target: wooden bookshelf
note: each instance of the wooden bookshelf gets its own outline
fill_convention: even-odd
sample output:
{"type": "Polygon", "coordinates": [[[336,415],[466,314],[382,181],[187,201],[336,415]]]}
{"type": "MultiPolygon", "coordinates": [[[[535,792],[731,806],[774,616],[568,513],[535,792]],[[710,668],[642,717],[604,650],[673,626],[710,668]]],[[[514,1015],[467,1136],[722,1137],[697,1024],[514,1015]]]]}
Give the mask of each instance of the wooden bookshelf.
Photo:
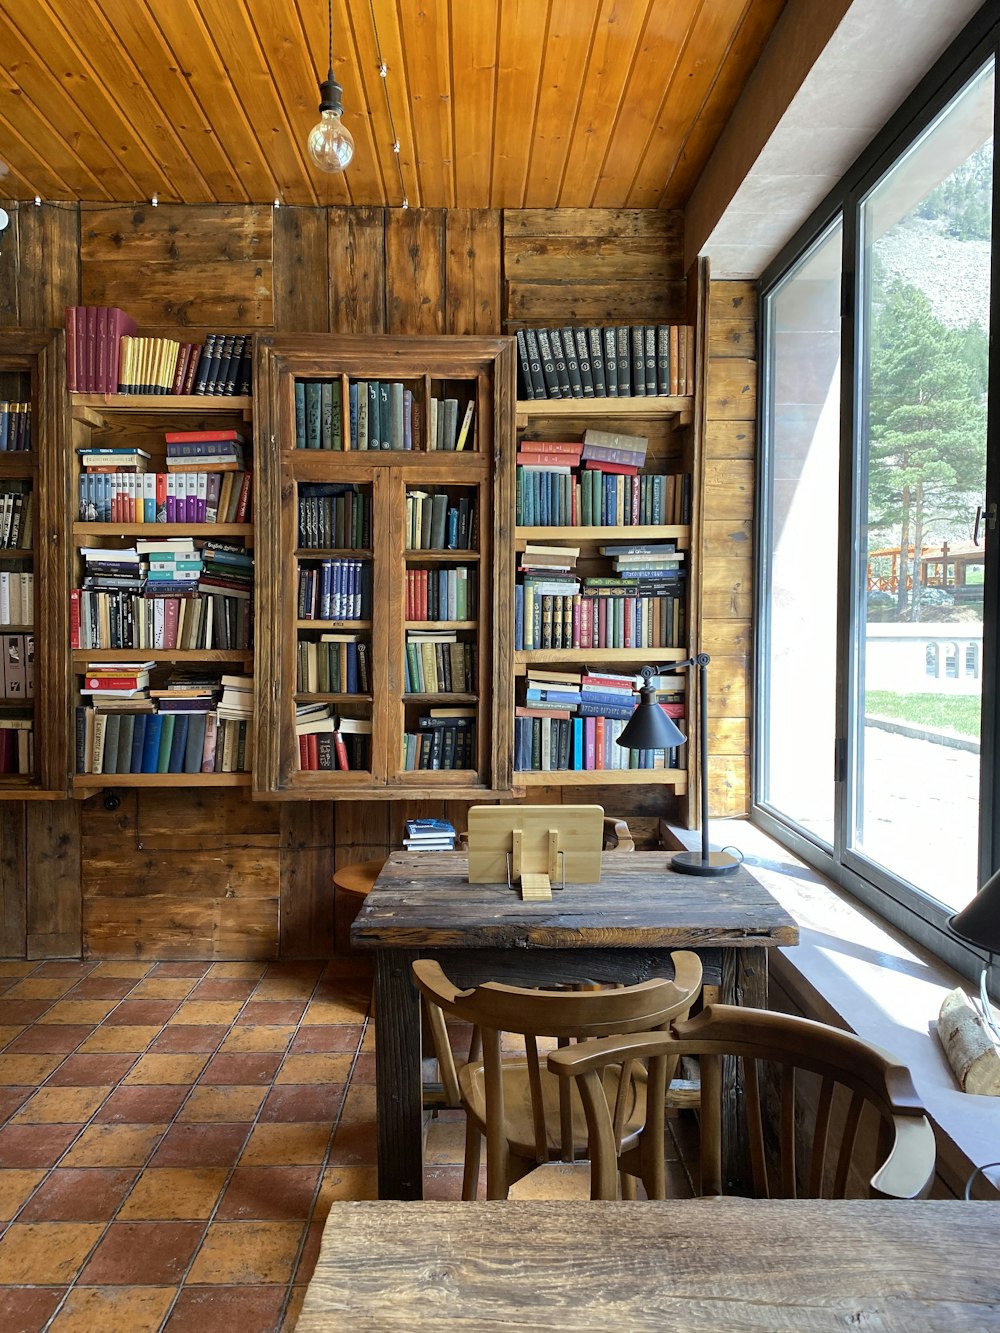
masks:
{"type": "MultiPolygon", "coordinates": [[[[257,496],[251,491],[249,516],[241,522],[149,521],[80,517],[81,449],[104,447],[143,449],[148,455],[148,472],[166,473],[166,431],[191,431],[235,428],[244,438],[245,471],[252,472],[252,400],[249,396],[76,394],[70,395],[73,438],[64,463],[69,502],[77,516],[69,526],[72,566],[68,587],[82,589],[85,569],[81,548],[134,549],[136,539],[163,540],[182,538],[222,542],[253,555],[257,496]]],[[[131,646],[112,645],[103,626],[98,647],[74,647],[68,657],[76,686],[70,711],[75,721],[90,697],[79,692],[80,677],[90,662],[151,661],[151,685],[162,689],[172,670],[204,667],[206,676],[219,680],[224,674],[253,675],[255,654],[252,641],[245,646],[219,647],[219,629],[213,627],[211,645],[149,647],[133,628],[131,646]]],[[[129,772],[110,771],[102,759],[100,772],[80,770],[96,762],[96,756],[81,755],[79,737],[75,737],[72,794],[83,797],[106,787],[129,788],[247,787],[252,783],[250,763],[241,771],[129,772]]],[[[251,613],[253,593],[240,599],[238,614],[236,594],[227,597],[228,609],[217,599],[213,610],[239,624],[251,613]]],[[[203,470],[239,479],[243,473],[215,468],[207,461],[203,470]]],[[[242,729],[244,749],[252,746],[253,726],[242,729]]],[[[178,598],[178,614],[189,600],[178,598]]],[[[104,707],[113,712],[113,700],[107,699],[104,707]]],[[[121,629],[117,636],[128,638],[128,630],[121,629]]],[[[235,632],[227,622],[226,637],[235,632]]]]}
{"type": "MultiPolygon", "coordinates": [[[[666,634],[648,646],[574,646],[516,648],[514,655],[515,682],[530,677],[532,668],[581,674],[587,670],[632,676],[644,666],[684,660],[690,652],[693,522],[678,522],[673,515],[670,522],[626,524],[517,524],[514,534],[515,566],[529,544],[580,549],[576,569],[582,577],[612,575],[611,558],[602,556],[599,547],[611,544],[648,544],[672,542],[684,560],[683,613],[677,636],[665,643],[666,634]]],[[[642,474],[692,476],[688,493],[693,507],[695,397],[677,396],[539,399],[517,402],[517,440],[582,441],[588,427],[646,437],[648,445],[642,474]]],[[[684,747],[685,767],[649,768],[576,767],[581,760],[573,753],[578,736],[573,732],[569,767],[515,768],[514,781],[518,788],[657,785],[670,788],[677,797],[687,796],[690,743],[684,747]]],[[[687,694],[684,673],[677,675],[678,693],[687,694]]],[[[515,685],[515,703],[526,703],[521,686],[515,685]]],[[[605,761],[618,757],[611,739],[605,761]]],[[[612,718],[612,738],[625,720],[612,718]]],[[[515,764],[518,759],[519,727],[515,724],[515,764]]],[[[540,718],[532,726],[557,726],[540,718]]],[[[690,732],[689,723],[681,722],[682,730],[690,732]]],[[[581,474],[574,464],[573,480],[581,474]]],[[[545,710],[546,704],[530,705],[545,710]]]]}
{"type": "MultiPolygon", "coordinates": [[[[0,573],[32,575],[32,616],[17,615],[0,625],[0,635],[11,636],[23,649],[24,693],[10,698],[5,680],[0,708],[0,729],[4,720],[30,723],[20,755],[11,755],[4,745],[5,767],[13,763],[24,771],[0,773],[0,800],[54,800],[66,797],[69,786],[70,729],[67,711],[68,661],[66,650],[68,556],[63,464],[66,434],[65,341],[63,333],[11,329],[0,331],[0,400],[30,404],[30,449],[0,452],[0,492],[21,496],[21,522],[27,505],[31,509],[30,539],[0,547],[0,573]],[[33,694],[27,692],[28,657],[32,655],[33,694]]],[[[6,664],[9,644],[2,644],[6,664]]],[[[13,529],[7,526],[8,541],[13,538],[13,529]]]]}
{"type": "Polygon", "coordinates": [[[510,513],[513,495],[514,352],[512,339],[469,337],[344,337],[275,335],[261,340],[255,382],[268,390],[258,401],[255,422],[262,519],[270,538],[259,562],[259,642],[255,790],[277,798],[469,799],[512,794],[510,747],[494,739],[510,735],[512,710],[511,599],[506,580],[491,575],[511,561],[510,513]],[[475,592],[475,616],[446,620],[417,619],[407,613],[407,572],[462,569],[475,592]],[[411,448],[401,448],[398,430],[387,448],[357,448],[361,414],[357,405],[372,384],[376,394],[405,392],[414,410],[407,426],[411,448]],[[360,645],[368,660],[369,688],[348,693],[318,684],[323,666],[323,632],[340,633],[351,663],[360,645]],[[329,615],[326,559],[358,562],[361,616],[341,620],[329,615]],[[429,447],[432,401],[457,403],[459,421],[472,403],[472,425],[463,450],[429,447]],[[452,674],[462,666],[461,689],[445,675],[437,690],[426,690],[411,635],[450,635],[457,643],[435,662],[452,674]],[[327,738],[342,720],[370,727],[367,746],[356,741],[345,770],[327,738]],[[330,544],[338,487],[354,525],[359,511],[370,516],[352,531],[357,545],[330,544]],[[440,731],[439,768],[408,768],[421,743],[410,738],[440,731]],[[312,706],[319,733],[296,729],[296,710],[312,706]],[[424,515],[433,513],[446,537],[425,545],[424,515]],[[328,420],[316,423],[324,401],[339,405],[339,437],[328,420]],[[459,710],[472,716],[420,725],[433,709],[459,710]],[[474,735],[468,767],[449,766],[467,755],[461,733],[474,735]],[[309,735],[317,736],[315,756],[310,754],[309,735]],[[304,616],[304,599],[316,598],[304,616]]]}

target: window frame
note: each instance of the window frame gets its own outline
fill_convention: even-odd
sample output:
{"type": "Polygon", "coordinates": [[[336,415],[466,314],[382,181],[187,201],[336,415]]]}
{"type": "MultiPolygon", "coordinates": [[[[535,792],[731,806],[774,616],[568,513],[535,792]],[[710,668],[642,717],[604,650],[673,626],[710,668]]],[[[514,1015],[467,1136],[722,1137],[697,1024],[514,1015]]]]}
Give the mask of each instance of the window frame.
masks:
{"type": "MultiPolygon", "coordinates": [[[[1000,336],[1000,24],[994,5],[984,5],[759,278],[758,362],[762,391],[759,395],[755,552],[756,588],[754,713],[761,718],[767,678],[767,613],[770,516],[767,511],[769,476],[770,384],[768,300],[840,218],[842,234],[840,483],[838,533],[836,754],[832,766],[835,789],[835,833],[832,849],[760,799],[767,746],[756,729],[752,759],[751,819],[803,859],[965,975],[978,978],[987,956],[956,939],[947,928],[947,914],[905,882],[846,847],[845,833],[852,810],[855,730],[850,717],[859,667],[860,575],[852,554],[867,479],[857,465],[859,433],[865,410],[863,364],[865,350],[859,321],[865,276],[859,251],[861,207],[868,195],[963,88],[993,59],[995,63],[994,102],[993,237],[991,261],[990,337],[1000,336]]],[[[1000,711],[990,681],[996,681],[1000,640],[1000,524],[985,543],[980,836],[980,884],[1000,863],[1000,711]]],[[[985,506],[1000,505],[1000,358],[990,347],[985,506]]],[[[991,968],[991,990],[1000,987],[1000,965],[991,968]]]]}

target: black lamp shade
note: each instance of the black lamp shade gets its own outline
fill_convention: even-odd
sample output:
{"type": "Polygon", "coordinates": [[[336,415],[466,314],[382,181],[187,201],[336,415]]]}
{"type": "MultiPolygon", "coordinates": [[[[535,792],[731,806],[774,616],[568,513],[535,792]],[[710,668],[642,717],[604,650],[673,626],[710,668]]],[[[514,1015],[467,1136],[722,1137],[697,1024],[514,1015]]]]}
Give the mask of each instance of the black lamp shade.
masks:
{"type": "Polygon", "coordinates": [[[686,738],[672,720],[656,701],[655,690],[652,686],[644,686],[640,692],[640,701],[618,739],[617,743],[622,747],[638,750],[669,749],[683,744],[686,738]]]}
{"type": "Polygon", "coordinates": [[[992,953],[1000,953],[1000,871],[996,871],[966,907],[950,918],[949,925],[954,934],[972,945],[992,953]]]}

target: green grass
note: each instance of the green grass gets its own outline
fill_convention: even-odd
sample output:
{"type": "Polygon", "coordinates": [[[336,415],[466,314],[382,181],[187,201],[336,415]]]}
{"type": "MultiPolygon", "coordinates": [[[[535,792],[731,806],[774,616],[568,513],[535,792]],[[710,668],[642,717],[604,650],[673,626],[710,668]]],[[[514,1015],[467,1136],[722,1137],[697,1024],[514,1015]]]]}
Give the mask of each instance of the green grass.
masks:
{"type": "Polygon", "coordinates": [[[917,725],[949,730],[978,738],[980,732],[980,698],[974,695],[952,696],[933,694],[899,694],[886,691],[871,691],[866,694],[866,714],[897,719],[917,725]]]}

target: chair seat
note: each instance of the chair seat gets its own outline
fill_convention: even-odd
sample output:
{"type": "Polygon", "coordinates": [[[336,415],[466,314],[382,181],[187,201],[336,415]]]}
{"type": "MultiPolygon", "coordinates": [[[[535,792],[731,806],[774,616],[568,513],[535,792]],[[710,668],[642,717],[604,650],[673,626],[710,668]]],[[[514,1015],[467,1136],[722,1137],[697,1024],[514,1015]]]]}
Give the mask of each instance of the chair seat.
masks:
{"type": "MultiPolygon", "coordinates": [[[[509,1150],[515,1157],[536,1161],[534,1125],[528,1065],[526,1061],[508,1060],[503,1063],[503,1090],[509,1150]]],[[[485,1067],[481,1061],[464,1065],[458,1075],[460,1092],[467,1113],[482,1134],[486,1133],[486,1108],[485,1067]]],[[[646,1092],[643,1071],[633,1069],[625,1107],[622,1134],[622,1148],[631,1147],[640,1134],[646,1115],[646,1092]]],[[[540,1081],[549,1153],[552,1158],[559,1158],[561,1151],[560,1116],[560,1079],[543,1068],[540,1081]]],[[[582,1156],[587,1150],[588,1139],[585,1113],[579,1097],[574,1094],[571,1101],[573,1120],[573,1156],[582,1156]]],[[[609,1101],[613,1104],[617,1096],[619,1068],[605,1070],[604,1082],[609,1101]]]]}

